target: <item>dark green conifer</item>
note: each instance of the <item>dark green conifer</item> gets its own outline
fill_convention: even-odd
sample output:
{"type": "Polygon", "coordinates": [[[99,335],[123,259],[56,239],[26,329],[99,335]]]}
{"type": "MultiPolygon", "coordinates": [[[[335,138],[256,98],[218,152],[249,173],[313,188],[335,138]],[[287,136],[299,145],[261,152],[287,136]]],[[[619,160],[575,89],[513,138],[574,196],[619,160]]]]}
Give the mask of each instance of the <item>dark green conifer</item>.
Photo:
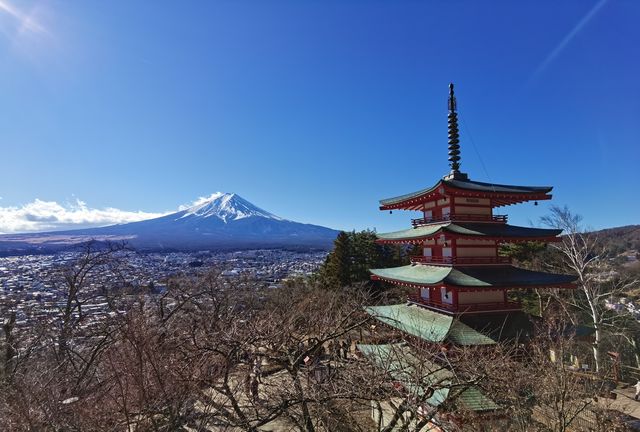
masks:
{"type": "Polygon", "coordinates": [[[334,243],[334,248],[327,258],[321,272],[321,276],[328,285],[339,287],[343,287],[351,284],[351,252],[352,248],[350,235],[343,231],[339,233],[334,243]]]}
{"type": "Polygon", "coordinates": [[[400,266],[409,263],[409,253],[404,245],[381,245],[376,243],[376,233],[372,230],[364,230],[359,232],[341,232],[334,242],[334,249],[329,255],[318,273],[318,277],[326,286],[337,287],[343,287],[351,284],[370,281],[370,269],[400,266]]]}

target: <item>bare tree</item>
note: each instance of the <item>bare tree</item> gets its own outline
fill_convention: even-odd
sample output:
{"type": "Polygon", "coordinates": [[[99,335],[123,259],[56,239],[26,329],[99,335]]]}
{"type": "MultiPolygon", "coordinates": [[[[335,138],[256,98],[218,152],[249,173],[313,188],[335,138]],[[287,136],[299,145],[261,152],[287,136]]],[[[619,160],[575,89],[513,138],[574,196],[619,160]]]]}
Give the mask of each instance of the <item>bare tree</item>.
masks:
{"type": "Polygon", "coordinates": [[[28,327],[14,328],[10,319],[5,326],[5,336],[10,338],[5,364],[11,367],[10,374],[11,380],[5,390],[1,406],[5,418],[13,420],[12,427],[17,430],[28,429],[35,430],[67,426],[71,408],[77,400],[86,395],[101,394],[100,384],[95,378],[101,364],[101,357],[108,345],[112,343],[117,321],[94,316],[87,308],[101,296],[99,285],[105,280],[114,281],[119,264],[119,253],[124,250],[124,245],[104,244],[89,242],[83,248],[78,257],[59,270],[51,282],[58,293],[60,307],[56,315],[32,317],[28,327]]]}
{"type": "Polygon", "coordinates": [[[348,370],[357,368],[346,342],[354,330],[370,318],[362,310],[363,300],[357,296],[320,291],[311,286],[297,285],[275,291],[263,289],[252,280],[232,280],[221,277],[218,271],[197,279],[185,278],[172,282],[168,291],[159,297],[138,296],[125,313],[109,318],[108,343],[101,344],[104,338],[87,339],[83,332],[70,332],[67,339],[69,356],[75,360],[60,363],[52,351],[43,350],[24,365],[6,412],[17,422],[15,428],[106,430],[117,428],[158,431],[195,429],[202,430],[232,428],[253,431],[268,424],[306,431],[331,429],[330,424],[358,424],[353,421],[339,422],[338,418],[350,418],[339,401],[357,401],[361,394],[348,370]],[[342,356],[327,355],[328,342],[343,343],[342,356]],[[73,364],[85,365],[91,355],[91,368],[74,369],[73,364]],[[36,366],[43,373],[28,375],[26,370],[36,366]],[[247,389],[246,378],[255,379],[247,389]]]}
{"type": "Polygon", "coordinates": [[[536,325],[535,336],[527,343],[526,347],[517,349],[518,356],[506,346],[497,347],[495,352],[503,352],[499,363],[488,375],[484,382],[486,391],[494,396],[503,409],[505,416],[492,430],[513,431],[551,431],[555,432],[578,431],[622,430],[621,423],[614,413],[608,410],[610,404],[607,398],[611,389],[611,382],[596,375],[584,373],[572,365],[569,359],[580,346],[580,341],[576,340],[573,334],[574,327],[565,320],[562,311],[553,314],[549,313],[544,320],[536,325]]]}
{"type": "MultiPolygon", "coordinates": [[[[169,280],[165,293],[150,295],[143,293],[127,296],[127,303],[109,298],[112,312],[87,329],[77,315],[89,318],[85,300],[94,294],[84,290],[98,271],[114,272],[106,257],[94,260],[95,267],[83,277],[68,273],[76,288],[71,313],[60,315],[68,324],[33,326],[21,337],[12,379],[1,383],[0,414],[10,430],[42,430],[215,431],[233,430],[256,431],[266,428],[297,431],[361,431],[426,430],[431,422],[455,430],[533,430],[523,427],[532,418],[535,406],[552,404],[552,388],[558,388],[557,374],[569,381],[563,396],[581,402],[585,393],[574,392],[569,369],[558,369],[542,357],[549,344],[533,356],[532,368],[516,360],[517,346],[461,347],[430,345],[394,331],[371,330],[371,318],[362,308],[373,300],[360,289],[330,290],[300,280],[274,291],[253,280],[222,277],[222,272],[215,269],[198,276],[189,275],[169,280]],[[481,392],[511,414],[507,422],[487,422],[487,418],[464,405],[464,394],[470,389],[481,392]],[[391,347],[386,361],[376,363],[355,348],[378,343],[391,347]],[[64,351],[55,345],[66,327],[64,351]],[[375,411],[386,421],[374,422],[370,412],[375,411]],[[33,347],[27,356],[19,357],[25,347],[33,347]],[[529,391],[534,396],[522,399],[522,389],[529,391]],[[435,402],[446,393],[446,401],[435,402]]],[[[77,263],[75,269],[86,270],[91,264],[77,263]]]]}
{"type": "Polygon", "coordinates": [[[589,318],[589,323],[594,329],[593,358],[596,372],[600,372],[602,368],[603,355],[602,351],[604,331],[612,327],[615,321],[621,319],[619,315],[608,312],[605,308],[605,300],[620,296],[636,285],[637,281],[619,277],[609,262],[606,252],[600,244],[596,235],[588,232],[581,225],[582,220],[581,216],[574,214],[566,207],[553,206],[551,210],[551,214],[541,219],[544,224],[564,230],[561,243],[552,245],[561,253],[563,266],[577,276],[578,286],[577,293],[568,299],[570,306],[586,314],[589,318]]]}
{"type": "Polygon", "coordinates": [[[2,327],[4,336],[2,358],[2,377],[5,378],[11,375],[13,367],[12,366],[16,353],[14,329],[16,320],[16,311],[10,311],[5,319],[2,327]]]}

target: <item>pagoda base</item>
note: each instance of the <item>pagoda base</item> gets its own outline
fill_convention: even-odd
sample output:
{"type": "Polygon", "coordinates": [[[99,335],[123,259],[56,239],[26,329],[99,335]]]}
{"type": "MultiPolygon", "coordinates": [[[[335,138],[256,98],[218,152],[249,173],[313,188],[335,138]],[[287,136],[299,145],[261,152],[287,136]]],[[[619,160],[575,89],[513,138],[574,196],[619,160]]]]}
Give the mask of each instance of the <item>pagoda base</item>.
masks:
{"type": "Polygon", "coordinates": [[[468,175],[465,173],[460,172],[456,170],[452,170],[451,172],[443,177],[444,180],[468,180],[468,175]]]}

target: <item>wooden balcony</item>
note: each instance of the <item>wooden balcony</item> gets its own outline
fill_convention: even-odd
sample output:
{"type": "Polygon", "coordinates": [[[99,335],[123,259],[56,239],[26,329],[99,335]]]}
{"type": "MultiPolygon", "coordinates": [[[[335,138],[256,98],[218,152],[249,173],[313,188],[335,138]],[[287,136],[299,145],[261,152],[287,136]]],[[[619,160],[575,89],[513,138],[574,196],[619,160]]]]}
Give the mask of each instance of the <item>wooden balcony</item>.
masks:
{"type": "Polygon", "coordinates": [[[417,263],[437,265],[451,265],[455,264],[460,265],[469,265],[506,264],[511,264],[511,258],[502,256],[494,257],[453,257],[431,256],[414,256],[410,257],[411,263],[417,263]]]}
{"type": "Polygon", "coordinates": [[[498,302],[488,303],[462,304],[458,305],[445,303],[436,300],[424,299],[415,293],[408,296],[408,302],[450,313],[482,313],[512,311],[516,311],[521,310],[522,306],[520,302],[498,302]]]}
{"type": "Polygon", "coordinates": [[[449,222],[449,221],[453,222],[457,221],[462,222],[480,222],[503,223],[507,223],[508,215],[490,215],[468,214],[451,214],[443,217],[427,217],[412,219],[412,225],[415,227],[434,223],[449,222]]]}

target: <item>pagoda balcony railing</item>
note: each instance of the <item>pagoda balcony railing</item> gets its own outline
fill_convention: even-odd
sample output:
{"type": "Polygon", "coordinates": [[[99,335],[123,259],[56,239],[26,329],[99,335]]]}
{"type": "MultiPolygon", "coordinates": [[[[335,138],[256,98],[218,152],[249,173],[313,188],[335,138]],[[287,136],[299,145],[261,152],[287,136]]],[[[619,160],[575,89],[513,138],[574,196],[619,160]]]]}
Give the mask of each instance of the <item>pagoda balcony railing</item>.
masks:
{"type": "Polygon", "coordinates": [[[416,304],[434,308],[451,312],[465,312],[474,313],[495,311],[516,310],[521,310],[522,306],[520,302],[496,302],[486,303],[464,304],[458,304],[458,305],[440,302],[440,301],[422,298],[417,294],[412,294],[408,296],[408,301],[416,304]]]}
{"type": "Polygon", "coordinates": [[[483,222],[506,223],[508,218],[508,215],[492,215],[470,214],[450,214],[442,217],[427,217],[412,219],[412,225],[416,227],[430,224],[450,221],[483,222]]]}
{"type": "Polygon", "coordinates": [[[416,263],[440,265],[447,265],[458,264],[462,265],[487,264],[511,264],[511,258],[500,256],[496,257],[492,256],[488,257],[453,257],[431,256],[424,256],[414,256],[410,257],[411,263],[416,263]]]}

